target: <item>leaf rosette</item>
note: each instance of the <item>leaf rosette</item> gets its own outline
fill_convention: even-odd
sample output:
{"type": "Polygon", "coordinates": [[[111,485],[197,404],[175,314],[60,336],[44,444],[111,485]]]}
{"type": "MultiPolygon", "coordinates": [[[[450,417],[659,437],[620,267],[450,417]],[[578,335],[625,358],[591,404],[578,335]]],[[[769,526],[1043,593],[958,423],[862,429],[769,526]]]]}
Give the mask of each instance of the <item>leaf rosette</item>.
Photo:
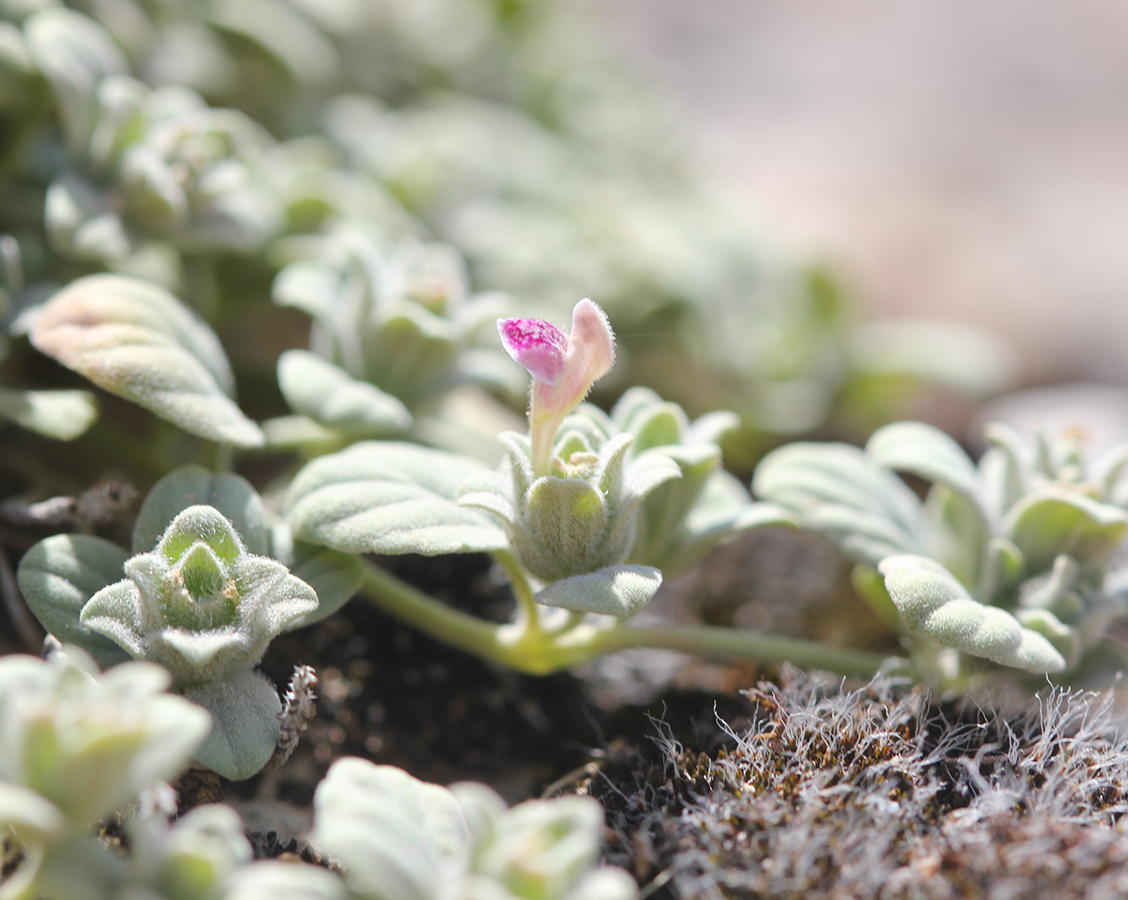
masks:
{"type": "Polygon", "coordinates": [[[317,609],[318,599],[313,589],[276,560],[248,553],[231,523],[213,507],[200,505],[185,509],[172,520],[154,551],[132,557],[123,565],[128,578],[99,590],[82,609],[81,623],[90,630],[110,638],[136,658],[154,661],[170,669],[178,686],[193,686],[222,680],[257,664],[270,641],[291,623],[317,609]]]}
{"type": "Polygon", "coordinates": [[[990,448],[976,465],[949,436],[924,423],[906,422],[886,426],[872,436],[864,450],[846,445],[793,444],[768,455],[757,470],[753,486],[758,495],[793,510],[808,528],[825,535],[859,565],[855,581],[876,605],[892,603],[912,631],[967,654],[1033,672],[1069,672],[1099,677],[1085,656],[1122,658],[1103,637],[1108,623],[1128,609],[1127,576],[1115,563],[1115,555],[1128,531],[1128,513],[1116,499],[1128,449],[1118,450],[1087,466],[1074,438],[1051,443],[1040,434],[1030,449],[1011,430],[999,425],[986,426],[990,448]],[[932,483],[923,503],[894,473],[905,472],[932,483]]]}

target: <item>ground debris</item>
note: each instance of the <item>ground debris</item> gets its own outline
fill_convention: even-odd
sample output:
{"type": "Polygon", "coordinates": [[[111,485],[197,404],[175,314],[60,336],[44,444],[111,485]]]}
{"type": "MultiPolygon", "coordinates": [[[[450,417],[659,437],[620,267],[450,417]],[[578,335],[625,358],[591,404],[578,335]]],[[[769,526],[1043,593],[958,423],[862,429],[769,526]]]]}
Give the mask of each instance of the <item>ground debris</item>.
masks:
{"type": "Polygon", "coordinates": [[[687,750],[660,721],[651,745],[622,750],[591,776],[584,788],[605,805],[610,832],[606,860],[624,866],[638,878],[649,898],[880,898],[884,900],[983,898],[990,900],[1036,896],[1100,898],[1128,897],[1128,832],[1118,824],[1128,807],[1128,741],[1110,725],[1110,696],[1046,688],[1031,711],[1008,719],[964,701],[935,701],[926,691],[879,679],[861,689],[846,691],[838,684],[788,670],[779,685],[764,684],[744,693],[754,708],[748,723],[735,730],[718,717],[717,726],[729,739],[723,749],[710,754],[687,750]]]}

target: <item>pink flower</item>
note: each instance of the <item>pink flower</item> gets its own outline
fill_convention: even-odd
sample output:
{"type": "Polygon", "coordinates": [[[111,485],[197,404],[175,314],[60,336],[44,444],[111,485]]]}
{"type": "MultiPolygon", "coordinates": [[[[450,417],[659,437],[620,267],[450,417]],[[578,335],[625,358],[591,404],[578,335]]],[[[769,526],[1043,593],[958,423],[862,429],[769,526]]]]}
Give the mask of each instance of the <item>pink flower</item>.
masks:
{"type": "Polygon", "coordinates": [[[554,438],[561,422],[587,394],[593,383],[610,369],[614,361],[614,336],[605,313],[591,300],[583,299],[574,307],[571,334],[566,334],[549,322],[536,319],[498,319],[498,329],[507,352],[534,376],[529,413],[533,468],[538,476],[548,474],[554,438]]]}

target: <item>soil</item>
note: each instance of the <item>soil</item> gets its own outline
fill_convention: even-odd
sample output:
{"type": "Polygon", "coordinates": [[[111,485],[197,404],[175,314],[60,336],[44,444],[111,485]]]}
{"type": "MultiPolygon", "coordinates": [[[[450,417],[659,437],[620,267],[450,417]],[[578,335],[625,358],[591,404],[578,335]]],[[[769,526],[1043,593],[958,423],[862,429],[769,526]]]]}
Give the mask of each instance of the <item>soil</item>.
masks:
{"type": "MultiPolygon", "coordinates": [[[[1010,898],[1032,896],[1103,898],[1128,896],[1128,836],[1119,824],[1128,806],[1128,744],[1113,730],[1111,706],[1097,697],[1049,690],[1024,712],[989,713],[998,701],[936,700],[921,688],[880,678],[865,686],[791,670],[708,663],[662,653],[637,652],[544,679],[516,674],[432,641],[356,598],[324,622],[274,640],[261,667],[281,688],[297,665],[312,665],[320,677],[317,715],[290,761],[243,783],[229,783],[210,773],[190,772],[178,783],[183,808],[214,800],[231,803],[244,818],[256,855],[325,863],[302,839],[310,826],[313,791],[333,760],[351,754],[403,768],[417,777],[442,784],[475,779],[491,785],[511,802],[569,792],[593,795],[606,809],[604,859],[633,873],[647,898],[1010,898]]],[[[457,606],[501,622],[511,614],[511,599],[486,556],[382,559],[401,578],[457,606]]],[[[721,555],[667,596],[684,602],[726,564],[721,555]]],[[[765,546],[809,564],[817,558],[768,536],[765,546]]],[[[774,615],[753,609],[733,613],[738,618],[774,615]]]]}

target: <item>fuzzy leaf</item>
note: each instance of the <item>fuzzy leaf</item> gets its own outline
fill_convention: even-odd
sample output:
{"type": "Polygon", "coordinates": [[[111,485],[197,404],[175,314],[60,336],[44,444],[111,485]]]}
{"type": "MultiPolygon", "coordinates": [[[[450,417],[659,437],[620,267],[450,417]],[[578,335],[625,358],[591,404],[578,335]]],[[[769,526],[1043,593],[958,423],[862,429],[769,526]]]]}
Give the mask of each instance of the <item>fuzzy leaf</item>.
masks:
{"type": "Polygon", "coordinates": [[[1081,562],[1103,566],[1121,544],[1128,529],[1128,512],[1109,504],[1101,503],[1076,492],[1057,488],[1048,488],[1027,496],[1010,510],[1004,523],[1004,530],[1024,555],[1028,574],[1036,574],[1049,569],[1059,555],[1066,554],[1081,562]]]}
{"type": "Polygon", "coordinates": [[[951,437],[933,426],[918,422],[899,422],[881,428],[867,441],[865,453],[881,466],[898,471],[908,472],[935,483],[943,484],[972,504],[987,522],[988,516],[977,470],[967,455],[951,437]]]}
{"type": "Polygon", "coordinates": [[[230,396],[234,386],[225,353],[210,328],[164,289],[136,279],[113,275],[94,275],[77,280],[48,301],[33,323],[29,337],[36,348],[86,377],[104,389],[139,404],[196,435],[219,442],[248,447],[262,446],[264,437],[260,429],[241,412],[230,396]]]}
{"type": "Polygon", "coordinates": [[[291,408],[328,428],[336,429],[356,438],[371,438],[401,433],[411,427],[413,417],[401,401],[371,384],[356,380],[342,369],[307,351],[292,350],[283,353],[278,362],[278,377],[280,389],[291,408]]]}
{"type": "Polygon", "coordinates": [[[469,836],[458,802],[448,789],[419,781],[391,766],[377,766],[359,758],[346,758],[334,763],[314,795],[315,822],[313,840],[345,865],[345,880],[356,896],[378,900],[433,900],[458,877],[469,856],[469,836]]]}
{"type": "Polygon", "coordinates": [[[263,675],[244,669],[226,681],[186,688],[183,693],[186,698],[206,709],[212,715],[212,730],[195,756],[196,761],[231,780],[243,780],[259,772],[274,752],[280,732],[279,719],[281,703],[274,687],[263,675]]]}
{"type": "Polygon", "coordinates": [[[132,545],[134,554],[149,552],[156,546],[172,521],[189,506],[204,505],[214,507],[229,521],[241,538],[248,552],[259,555],[268,555],[269,542],[261,498],[247,480],[233,473],[213,473],[199,466],[186,466],[175,470],[156,483],[147,496],[140,510],[133,530],[132,545]]]}
{"type": "Polygon", "coordinates": [[[1061,672],[1066,666],[1065,659],[1044,636],[1022,626],[1009,612],[976,602],[959,581],[941,565],[925,557],[904,555],[887,558],[879,566],[890,596],[911,629],[945,646],[1007,666],[1039,673],[1061,672]]]}
{"type": "Polygon", "coordinates": [[[230,884],[224,896],[225,900],[347,900],[347,892],[341,879],[331,871],[314,866],[274,860],[267,860],[241,867],[233,873],[230,884]]]}
{"type": "Polygon", "coordinates": [[[97,417],[97,405],[92,394],[79,390],[40,390],[26,391],[0,388],[0,417],[15,422],[23,427],[48,437],[67,441],[72,440],[85,432],[97,417]]]}
{"type": "Polygon", "coordinates": [[[804,526],[827,537],[853,559],[875,567],[885,557],[905,553],[922,553],[922,506],[910,489],[895,476],[872,461],[860,449],[844,444],[795,443],[771,452],[757,467],[753,482],[754,494],[799,514],[804,526]]]}
{"type": "Polygon", "coordinates": [[[316,593],[319,603],[318,608],[288,625],[285,630],[289,631],[315,623],[336,611],[356,594],[363,580],[363,567],[358,557],[325,547],[299,541],[294,547],[293,560],[289,567],[292,575],[309,585],[316,593]]]}
{"type": "Polygon", "coordinates": [[[553,582],[535,595],[536,602],[548,606],[625,618],[634,615],[654,596],[662,582],[661,570],[646,566],[622,565],[604,568],[593,572],[574,576],[553,582]]]}
{"type": "Polygon", "coordinates": [[[98,111],[96,92],[99,82],[108,75],[125,75],[128,71],[128,64],[108,33],[94,21],[79,13],[61,7],[44,9],[29,18],[23,26],[27,49],[38,67],[50,82],[59,110],[65,136],[71,151],[81,156],[86,149],[95,125],[98,111]]]}
{"type": "Polygon", "coordinates": [[[408,553],[428,555],[490,551],[508,547],[505,533],[485,515],[455,503],[459,484],[486,467],[467,457],[400,442],[363,442],[338,453],[322,457],[306,465],[293,481],[287,496],[287,516],[296,538],[351,553],[375,552],[389,555],[408,553]]]}
{"type": "Polygon", "coordinates": [[[18,584],[29,607],[47,630],[62,642],[78,645],[90,653],[103,668],[130,659],[129,655],[110,639],[92,631],[80,623],[81,610],[94,594],[121,578],[129,553],[121,547],[100,538],[85,535],[59,534],[38,542],[23,556],[18,569],[18,584]]]}

